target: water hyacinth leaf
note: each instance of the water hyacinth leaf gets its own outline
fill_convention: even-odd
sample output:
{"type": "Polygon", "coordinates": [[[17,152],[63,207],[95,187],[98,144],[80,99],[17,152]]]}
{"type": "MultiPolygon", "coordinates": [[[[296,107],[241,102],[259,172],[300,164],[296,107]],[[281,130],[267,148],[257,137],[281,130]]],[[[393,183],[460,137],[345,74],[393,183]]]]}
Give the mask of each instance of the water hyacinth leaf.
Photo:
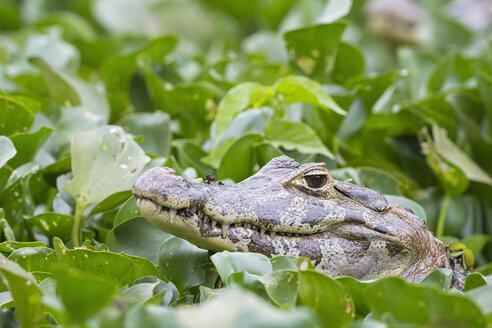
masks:
{"type": "Polygon", "coordinates": [[[155,305],[149,305],[145,306],[140,306],[132,307],[128,312],[125,318],[125,327],[144,327],[167,328],[183,328],[184,326],[180,323],[178,323],[176,317],[176,313],[169,308],[155,305]]]}
{"type": "Polygon", "coordinates": [[[469,291],[473,289],[479,288],[483,286],[490,285],[492,286],[492,280],[490,280],[483,276],[481,273],[477,272],[473,272],[466,277],[464,291],[469,291]]]}
{"type": "Polygon", "coordinates": [[[140,216],[140,212],[137,206],[135,197],[132,196],[122,205],[118,211],[113,224],[113,227],[116,227],[126,221],[133,218],[140,216]]]}
{"type": "Polygon", "coordinates": [[[249,290],[253,292],[264,299],[269,299],[265,289],[264,283],[261,282],[259,276],[254,274],[249,273],[245,271],[238,271],[240,272],[235,272],[229,275],[224,283],[225,286],[238,285],[245,289],[249,290]]]}
{"type": "Polygon", "coordinates": [[[447,137],[445,130],[441,129],[436,125],[433,125],[432,131],[433,137],[433,143],[436,150],[442,157],[451,163],[460,168],[469,180],[492,185],[492,178],[481,168],[464,152],[447,137]]]}
{"type": "Polygon", "coordinates": [[[451,286],[452,279],[454,274],[452,270],[446,269],[438,269],[429,274],[420,284],[424,286],[436,288],[439,292],[445,292],[449,290],[451,286]]]}
{"type": "Polygon", "coordinates": [[[17,151],[14,145],[10,139],[8,137],[4,136],[0,136],[0,168],[4,166],[10,159],[16,155],[17,151]]]}
{"type": "Polygon", "coordinates": [[[363,282],[351,277],[340,277],[335,280],[342,285],[344,289],[348,292],[353,299],[357,315],[363,316],[369,314],[370,312],[367,301],[365,298],[365,292],[367,288],[370,284],[369,282],[363,282]]]}
{"type": "Polygon", "coordinates": [[[161,244],[172,236],[153,225],[142,217],[134,217],[121,223],[112,230],[109,233],[105,243],[112,252],[123,252],[129,255],[144,257],[148,259],[154,264],[158,264],[157,251],[161,244]]]}
{"type": "Polygon", "coordinates": [[[425,143],[421,141],[421,144],[423,151],[426,156],[426,161],[433,171],[439,180],[442,187],[449,195],[460,195],[469,187],[469,180],[463,171],[457,166],[441,155],[425,129],[423,135],[425,139],[425,143]]]}
{"type": "Polygon", "coordinates": [[[298,276],[298,294],[299,304],[305,305],[313,309],[325,326],[336,327],[341,327],[345,326],[353,321],[355,317],[355,308],[354,301],[343,287],[333,279],[319,272],[312,270],[300,270],[298,276]]]}
{"type": "Polygon", "coordinates": [[[0,260],[0,274],[5,285],[7,285],[15,303],[16,315],[23,327],[34,327],[42,318],[44,311],[44,307],[40,302],[42,294],[33,275],[23,270],[20,265],[4,258],[0,260]]]}
{"type": "Polygon", "coordinates": [[[120,125],[129,133],[136,136],[143,136],[142,147],[147,153],[157,154],[161,156],[169,156],[171,148],[171,139],[172,135],[171,130],[171,119],[169,114],[158,111],[151,113],[134,113],[119,120],[118,125],[120,125]]]}
{"type": "Polygon", "coordinates": [[[210,257],[218,272],[221,278],[224,282],[227,281],[227,277],[234,272],[245,271],[251,274],[262,276],[272,272],[272,265],[266,256],[256,253],[232,253],[227,251],[223,251],[215,254],[210,257]]]}
{"type": "Polygon", "coordinates": [[[492,323],[492,286],[488,285],[468,291],[464,294],[469,299],[475,303],[481,309],[483,313],[487,315],[488,320],[488,324],[492,323]]]}
{"type": "Polygon", "coordinates": [[[274,87],[275,92],[280,95],[285,103],[293,103],[300,102],[312,104],[326,111],[332,111],[340,115],[346,115],[346,111],[342,109],[324,89],[321,84],[313,80],[303,76],[299,76],[289,75],[291,76],[286,76],[279,79],[275,82],[274,87]]]}
{"type": "Polygon", "coordinates": [[[28,248],[33,247],[46,247],[46,246],[43,242],[39,241],[24,242],[16,241],[5,241],[1,243],[0,244],[0,252],[9,253],[11,253],[16,250],[21,248],[28,247],[28,248]]]}
{"type": "Polygon", "coordinates": [[[451,322],[461,322],[473,327],[485,327],[485,319],[479,307],[463,295],[451,294],[442,294],[433,288],[416,285],[411,284],[398,277],[386,277],[371,284],[367,289],[365,295],[375,319],[381,318],[386,313],[391,313],[395,319],[411,323],[422,325],[434,319],[445,317],[450,318],[451,322]],[[431,306],[434,304],[439,304],[439,306],[431,306]]]}
{"type": "Polygon", "coordinates": [[[215,119],[216,127],[216,146],[219,138],[236,116],[241,112],[249,107],[259,107],[254,105],[263,97],[264,97],[265,89],[261,84],[253,82],[246,82],[237,85],[228,91],[219,104],[217,114],[215,119]]]}
{"type": "Polygon", "coordinates": [[[205,328],[226,327],[253,327],[290,328],[319,327],[319,322],[306,308],[297,308],[291,311],[282,311],[272,306],[257,296],[253,293],[234,288],[225,291],[211,300],[195,307],[181,307],[176,310],[177,319],[181,327],[191,328],[196,327],[196,323],[200,321],[200,326],[205,328]],[[227,309],[227,315],[224,315],[224,309],[227,309]]]}
{"type": "Polygon", "coordinates": [[[417,216],[423,220],[425,221],[427,220],[427,216],[423,207],[416,202],[412,200],[405,197],[392,195],[384,195],[388,200],[394,203],[409,209],[417,216]]]}
{"type": "Polygon", "coordinates": [[[25,132],[15,134],[10,136],[10,139],[13,143],[18,151],[17,153],[8,163],[11,167],[15,168],[19,166],[28,162],[32,161],[38,152],[45,143],[51,134],[53,130],[51,128],[42,126],[37,132],[29,133],[25,132]]]}
{"type": "Polygon", "coordinates": [[[293,308],[296,304],[297,299],[298,277],[297,271],[289,270],[276,270],[260,277],[260,282],[263,284],[267,294],[273,303],[280,307],[288,307],[293,308]]]}
{"type": "Polygon", "coordinates": [[[228,149],[223,156],[218,169],[218,173],[219,179],[224,179],[229,178],[237,182],[244,180],[252,174],[255,163],[254,153],[254,148],[255,144],[261,141],[263,137],[259,134],[253,133],[246,134],[236,140],[228,149]]]}
{"type": "Polygon", "coordinates": [[[113,208],[128,200],[132,195],[132,194],[131,190],[125,190],[118,192],[114,193],[107,197],[93,208],[89,214],[89,215],[93,215],[95,214],[104,212],[113,208]]]}
{"type": "Polygon", "coordinates": [[[303,153],[310,154],[321,154],[333,160],[333,155],[322,142],[314,130],[308,125],[302,122],[295,122],[276,119],[269,122],[265,129],[266,136],[270,139],[270,143],[277,147],[282,147],[288,150],[296,150],[303,153]]]}
{"type": "Polygon", "coordinates": [[[77,76],[51,66],[42,59],[38,57],[31,57],[30,62],[40,69],[52,96],[63,109],[55,131],[54,138],[59,145],[67,145],[77,133],[93,129],[102,126],[108,122],[110,115],[109,105],[105,97],[99,93],[95,87],[84,81],[77,76]]]}
{"type": "Polygon", "coordinates": [[[114,285],[91,274],[80,272],[74,268],[70,270],[58,270],[55,275],[57,282],[57,290],[61,297],[64,306],[72,322],[77,323],[83,322],[87,318],[96,313],[108,303],[112,298],[116,288],[114,285]]]}
{"type": "Polygon", "coordinates": [[[142,169],[149,159],[135,141],[118,126],[106,126],[98,129],[78,134],[72,141],[72,168],[73,178],[64,184],[64,189],[78,202],[82,204],[89,204],[98,203],[111,194],[116,192],[130,189],[142,169]]]}
{"type": "Polygon", "coordinates": [[[132,256],[124,254],[124,255],[133,262],[134,271],[134,275],[133,280],[137,280],[141,278],[152,276],[157,277],[162,280],[168,281],[166,278],[150,260],[146,258],[137,256],[132,256]]]}
{"type": "Polygon", "coordinates": [[[181,294],[187,289],[204,283],[206,272],[202,266],[208,262],[208,251],[201,249],[182,239],[173,236],[163,242],[158,252],[158,263],[161,270],[176,286],[181,294]]]}
{"type": "Polygon", "coordinates": [[[0,92],[0,135],[7,136],[16,133],[27,132],[34,120],[34,112],[31,108],[27,107],[27,103],[22,102],[19,98],[4,94],[0,92]]]}
{"type": "Polygon", "coordinates": [[[352,44],[344,42],[340,42],[337,48],[337,52],[333,70],[332,75],[335,79],[341,83],[349,80],[350,78],[361,75],[364,71],[365,67],[364,55],[359,48],[352,44]]]}
{"type": "Polygon", "coordinates": [[[54,246],[59,263],[64,264],[73,269],[91,276],[117,287],[125,286],[133,281],[135,271],[133,262],[123,254],[118,254],[107,251],[95,251],[81,248],[75,249],[67,249],[60,239],[54,238],[54,246]]]}
{"type": "Polygon", "coordinates": [[[53,249],[46,247],[24,247],[16,250],[9,255],[8,259],[15,262],[21,266],[25,270],[29,272],[40,272],[53,273],[57,267],[58,263],[55,252],[53,249]]]}
{"type": "Polygon", "coordinates": [[[28,223],[36,226],[45,232],[50,236],[54,237],[58,237],[64,240],[70,238],[71,231],[73,223],[73,216],[59,213],[51,212],[45,212],[41,214],[27,219],[26,220],[28,223]]]}
{"type": "Polygon", "coordinates": [[[348,23],[343,21],[334,23],[314,25],[292,30],[284,34],[284,38],[289,55],[293,61],[297,64],[306,75],[311,75],[322,76],[327,74],[332,69],[336,47],[338,45],[340,38],[348,23]]]}

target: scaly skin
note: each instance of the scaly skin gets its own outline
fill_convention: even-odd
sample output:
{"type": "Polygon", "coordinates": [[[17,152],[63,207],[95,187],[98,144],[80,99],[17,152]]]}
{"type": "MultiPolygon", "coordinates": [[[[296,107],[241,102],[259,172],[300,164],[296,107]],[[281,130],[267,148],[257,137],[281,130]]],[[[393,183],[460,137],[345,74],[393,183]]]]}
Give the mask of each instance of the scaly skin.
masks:
{"type": "MultiPolygon", "coordinates": [[[[332,277],[351,276],[361,280],[375,279],[387,275],[400,275],[410,282],[420,282],[424,277],[437,268],[451,268],[445,245],[433,236],[423,221],[409,210],[389,202],[380,194],[370,189],[332,179],[323,162],[300,165],[285,155],[272,160],[253,176],[235,185],[227,185],[204,183],[192,183],[179,176],[171,168],[153,168],[142,175],[135,183],[133,191],[142,215],[161,229],[185,239],[201,247],[215,251],[223,250],[261,253],[270,257],[278,255],[306,256],[313,260],[317,269],[332,277]]],[[[455,288],[462,288],[462,277],[454,281],[455,288]]]]}

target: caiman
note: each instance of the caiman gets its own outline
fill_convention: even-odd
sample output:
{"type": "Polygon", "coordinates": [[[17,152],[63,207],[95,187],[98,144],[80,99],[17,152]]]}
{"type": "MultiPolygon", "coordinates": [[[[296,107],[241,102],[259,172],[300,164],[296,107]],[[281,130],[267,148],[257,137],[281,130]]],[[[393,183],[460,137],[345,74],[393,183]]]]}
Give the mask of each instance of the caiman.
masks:
{"type": "Polygon", "coordinates": [[[239,183],[231,185],[206,182],[191,182],[177,175],[173,169],[164,167],[153,168],[138,178],[133,189],[141,214],[152,223],[165,231],[185,239],[200,247],[214,251],[258,252],[269,257],[280,255],[304,256],[312,259],[317,269],[332,277],[349,276],[362,280],[374,279],[389,275],[399,275],[411,282],[420,282],[430,273],[439,268],[454,269],[453,288],[462,289],[466,274],[462,266],[447,254],[446,246],[427,229],[425,222],[409,209],[390,202],[376,191],[350,183],[338,181],[332,178],[324,163],[311,163],[300,165],[292,158],[282,156],[273,159],[254,175],[239,183]]]}

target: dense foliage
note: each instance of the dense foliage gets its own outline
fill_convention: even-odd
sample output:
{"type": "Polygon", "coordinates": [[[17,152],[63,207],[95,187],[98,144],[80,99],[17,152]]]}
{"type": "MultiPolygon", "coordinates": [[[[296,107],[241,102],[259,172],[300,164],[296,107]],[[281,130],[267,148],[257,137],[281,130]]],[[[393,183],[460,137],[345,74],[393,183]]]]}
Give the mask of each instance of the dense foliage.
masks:
{"type": "Polygon", "coordinates": [[[492,63],[492,43],[485,29],[472,29],[450,14],[448,0],[422,1],[424,17],[417,25],[424,32],[405,40],[387,41],[369,32],[366,1],[330,0],[167,1],[163,0],[0,0],[0,278],[0,321],[3,326],[172,327],[218,327],[401,326],[456,326],[486,327],[492,325],[492,282],[484,277],[492,272],[492,63]],[[455,256],[464,256],[478,271],[468,277],[464,293],[449,289],[452,273],[444,269],[433,272],[421,285],[412,285],[395,276],[365,283],[347,277],[332,279],[314,270],[309,260],[284,257],[268,259],[262,255],[224,252],[213,254],[157,229],[140,216],[130,189],[139,174],[152,166],[169,166],[188,179],[202,178],[209,174],[228,183],[242,181],[275,156],[286,153],[300,162],[326,162],[334,177],[373,188],[425,218],[430,229],[446,243],[463,243],[455,256]]]}

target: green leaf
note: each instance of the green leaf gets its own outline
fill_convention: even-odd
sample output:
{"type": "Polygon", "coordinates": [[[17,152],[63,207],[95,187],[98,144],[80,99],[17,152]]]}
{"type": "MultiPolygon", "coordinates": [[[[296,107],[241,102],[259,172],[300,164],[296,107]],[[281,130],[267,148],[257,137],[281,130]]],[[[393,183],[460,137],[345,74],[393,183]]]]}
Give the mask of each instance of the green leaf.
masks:
{"type": "Polygon", "coordinates": [[[66,310],[69,316],[74,323],[79,323],[98,312],[102,308],[111,300],[115,291],[115,286],[107,281],[99,279],[96,275],[90,274],[86,272],[80,272],[73,268],[70,270],[60,270],[56,273],[57,289],[60,295],[66,310]]]}
{"type": "Polygon", "coordinates": [[[470,274],[466,277],[465,284],[464,288],[465,292],[488,285],[492,285],[492,281],[487,281],[487,280],[481,273],[475,272],[470,274]]]}
{"type": "Polygon", "coordinates": [[[1,93],[0,94],[0,135],[4,135],[7,136],[16,133],[27,132],[31,126],[34,120],[34,112],[28,104],[30,104],[23,101],[24,97],[19,98],[1,93]]]}
{"type": "Polygon", "coordinates": [[[150,305],[148,306],[141,306],[133,307],[129,310],[127,315],[125,319],[125,327],[144,327],[167,328],[183,328],[183,325],[177,321],[176,317],[176,313],[170,309],[165,307],[154,305],[150,305]]]}
{"type": "Polygon", "coordinates": [[[486,314],[488,318],[488,324],[492,323],[492,285],[488,285],[482,287],[470,290],[465,293],[465,296],[475,303],[482,311],[482,313],[486,314]]]}
{"type": "Polygon", "coordinates": [[[154,264],[158,264],[157,256],[157,252],[161,244],[172,236],[153,225],[145,219],[141,217],[133,217],[133,218],[126,220],[118,225],[112,230],[110,231],[106,240],[106,244],[112,252],[123,252],[127,254],[144,257],[148,259],[154,264]]]}
{"type": "Polygon", "coordinates": [[[130,189],[138,175],[149,159],[131,137],[118,126],[106,126],[98,129],[78,134],[72,141],[72,165],[73,179],[64,184],[64,189],[77,201],[83,204],[89,204],[98,203],[108,196],[116,192],[130,189]]]}
{"type": "Polygon", "coordinates": [[[429,274],[420,284],[424,286],[436,288],[439,292],[445,292],[449,290],[451,286],[452,280],[454,275],[452,270],[441,268],[443,269],[438,269],[429,274]]]}
{"type": "Polygon", "coordinates": [[[364,73],[365,65],[364,56],[360,49],[354,45],[344,42],[340,42],[337,48],[337,52],[332,75],[337,82],[343,83],[353,77],[358,76],[364,73]]]}
{"type": "Polygon", "coordinates": [[[278,120],[273,120],[268,123],[265,129],[266,136],[268,137],[273,145],[277,147],[282,147],[288,150],[296,150],[303,153],[310,154],[321,154],[332,159],[334,158],[333,154],[329,151],[312,128],[306,124],[301,122],[297,122],[285,121],[277,119],[278,120]]]}
{"type": "Polygon", "coordinates": [[[113,226],[116,227],[128,220],[137,217],[141,215],[137,206],[135,197],[132,196],[120,207],[114,221],[113,226]]]}
{"type": "Polygon", "coordinates": [[[31,133],[18,133],[10,136],[10,139],[14,145],[17,150],[17,154],[7,163],[12,167],[15,168],[19,166],[28,162],[32,161],[38,152],[45,143],[51,134],[53,130],[51,128],[42,126],[37,132],[31,133]]]}
{"type": "Polygon", "coordinates": [[[441,129],[436,125],[433,125],[433,130],[434,146],[437,152],[445,159],[454,165],[460,168],[467,178],[473,181],[492,185],[492,178],[484,171],[464,152],[452,142],[447,136],[445,130],[441,129]]]}
{"type": "Polygon", "coordinates": [[[268,295],[274,304],[280,307],[288,307],[292,308],[295,307],[297,299],[298,279],[298,272],[291,270],[276,270],[260,277],[260,282],[262,282],[268,295]]]}
{"type": "Polygon", "coordinates": [[[109,210],[121,204],[122,203],[127,201],[132,195],[132,194],[131,190],[122,190],[124,191],[117,192],[107,197],[94,207],[89,214],[89,215],[93,215],[95,214],[104,212],[109,210]]]}
{"type": "Polygon", "coordinates": [[[299,304],[305,305],[312,308],[318,315],[324,326],[337,327],[341,327],[345,326],[353,321],[355,317],[355,307],[354,302],[345,289],[336,281],[323,274],[313,270],[309,270],[305,271],[301,270],[299,274],[298,292],[299,304]]]}
{"type": "Polygon", "coordinates": [[[62,238],[60,239],[65,240],[70,238],[71,231],[73,222],[73,216],[59,213],[51,212],[45,212],[38,215],[25,220],[29,223],[36,226],[48,234],[49,236],[62,238]]]}
{"type": "Polygon", "coordinates": [[[327,74],[331,70],[334,60],[335,50],[339,42],[340,38],[348,23],[344,21],[341,21],[329,24],[322,24],[304,27],[284,33],[284,37],[289,55],[298,65],[306,75],[313,75],[322,76],[327,74]]]}
{"type": "Polygon", "coordinates": [[[148,153],[157,154],[163,156],[169,156],[171,148],[171,140],[172,136],[171,129],[171,119],[168,114],[158,111],[151,113],[135,113],[124,117],[118,121],[118,125],[122,126],[127,132],[135,136],[139,136],[143,137],[142,148],[148,153]]]}
{"type": "Polygon", "coordinates": [[[133,282],[134,278],[135,269],[132,261],[122,254],[118,254],[107,251],[95,251],[81,248],[75,249],[67,249],[59,239],[55,238],[53,243],[55,248],[57,258],[60,263],[65,265],[78,271],[82,274],[90,275],[92,278],[101,280],[116,287],[121,287],[133,282]]]}
{"type": "Polygon", "coordinates": [[[15,303],[16,313],[18,319],[23,327],[34,327],[42,319],[44,308],[40,302],[42,294],[34,277],[25,271],[17,264],[4,258],[0,260],[0,274],[4,283],[7,285],[15,303]]]}
{"type": "Polygon", "coordinates": [[[285,103],[292,103],[299,102],[308,103],[319,107],[327,112],[332,111],[340,115],[346,115],[346,111],[339,107],[337,103],[332,98],[323,88],[322,85],[315,81],[303,76],[297,76],[291,75],[280,78],[276,81],[274,87],[275,92],[280,95],[285,103]]]}
{"type": "Polygon", "coordinates": [[[1,243],[0,244],[0,252],[9,253],[10,253],[18,249],[26,247],[44,247],[46,246],[43,242],[39,241],[22,242],[16,241],[5,241],[1,243]]]}
{"type": "Polygon", "coordinates": [[[417,216],[425,221],[427,220],[427,216],[423,207],[421,206],[416,202],[412,200],[405,197],[400,196],[388,195],[384,195],[388,200],[394,203],[407,208],[411,209],[414,213],[417,216]]]}
{"type": "Polygon", "coordinates": [[[367,288],[365,295],[373,315],[377,319],[388,313],[392,314],[395,319],[415,324],[422,325],[434,319],[446,317],[451,319],[450,323],[457,322],[461,322],[473,327],[485,327],[485,319],[479,308],[472,302],[462,295],[448,294],[441,294],[436,289],[412,284],[406,282],[398,277],[386,277],[375,282],[367,288]]]}
{"type": "Polygon", "coordinates": [[[229,275],[235,272],[245,271],[251,274],[262,276],[272,272],[272,265],[266,256],[256,253],[232,253],[227,251],[223,251],[215,254],[210,257],[216,268],[223,282],[226,282],[229,275]]]}
{"type": "Polygon", "coordinates": [[[0,168],[4,166],[8,161],[16,155],[17,151],[14,145],[10,139],[8,137],[4,136],[0,136],[0,168]]]}
{"type": "Polygon", "coordinates": [[[256,107],[255,104],[263,95],[265,89],[261,84],[252,82],[246,82],[237,85],[228,91],[219,104],[217,114],[215,119],[216,127],[216,138],[215,145],[216,147],[219,138],[234,118],[236,116],[242,111],[251,106],[256,107]]]}
{"type": "Polygon", "coordinates": [[[172,237],[163,242],[158,252],[158,263],[161,270],[176,286],[181,294],[187,289],[204,283],[205,279],[205,270],[201,267],[208,262],[208,251],[199,248],[184,240],[177,237],[172,237]]]}
{"type": "Polygon", "coordinates": [[[263,137],[259,134],[251,133],[250,134],[246,134],[236,140],[227,150],[223,156],[218,169],[218,175],[219,179],[223,179],[230,178],[236,182],[240,182],[248,177],[253,173],[253,169],[255,164],[254,147],[256,143],[261,141],[263,137]]]}
{"type": "Polygon", "coordinates": [[[353,299],[357,315],[365,316],[371,312],[368,305],[367,301],[365,297],[366,290],[370,284],[369,282],[360,281],[354,278],[350,277],[340,277],[335,280],[341,284],[344,288],[350,295],[353,299]]]}
{"type": "Polygon", "coordinates": [[[58,263],[55,252],[53,249],[46,247],[27,247],[23,248],[20,248],[16,250],[9,255],[8,259],[15,262],[21,266],[25,270],[29,272],[38,272],[53,273],[58,266],[58,263]]]}
{"type": "Polygon", "coordinates": [[[205,328],[224,327],[260,327],[283,328],[297,328],[322,327],[311,312],[304,308],[297,308],[291,311],[282,311],[272,306],[254,294],[237,288],[225,289],[225,291],[211,300],[196,307],[179,307],[175,312],[181,326],[187,328],[196,327],[196,323],[199,322],[201,327],[205,328]],[[227,316],[219,315],[225,308],[227,311],[227,316]],[[215,312],[217,315],[210,315],[215,312]]]}

